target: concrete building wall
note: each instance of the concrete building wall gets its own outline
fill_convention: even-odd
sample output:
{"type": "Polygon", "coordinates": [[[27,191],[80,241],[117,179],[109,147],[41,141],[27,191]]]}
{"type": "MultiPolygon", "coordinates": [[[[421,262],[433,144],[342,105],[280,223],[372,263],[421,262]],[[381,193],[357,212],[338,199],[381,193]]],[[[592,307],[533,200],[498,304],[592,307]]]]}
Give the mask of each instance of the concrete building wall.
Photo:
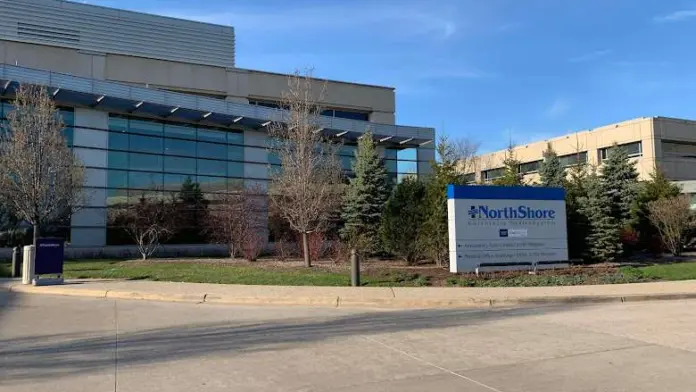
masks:
{"type": "MultiPolygon", "coordinates": [[[[652,172],[656,161],[656,154],[659,150],[653,132],[653,118],[639,118],[588,130],[574,133],[559,137],[518,146],[514,148],[515,157],[522,163],[534,162],[543,159],[543,153],[549,143],[559,156],[578,154],[576,152],[587,152],[587,164],[600,166],[600,152],[603,148],[612,147],[614,143],[621,145],[630,143],[641,142],[642,155],[634,157],[639,175],[644,179],[652,172]]],[[[477,181],[485,180],[480,174],[487,170],[502,167],[507,152],[504,150],[478,156],[478,162],[477,181]]],[[[532,172],[524,175],[525,181],[530,183],[537,182],[539,178],[538,173],[532,172]]],[[[696,133],[693,139],[696,140],[696,133]]]]}
{"type": "MultiPolygon", "coordinates": [[[[5,39],[0,35],[0,61],[5,64],[15,65],[99,79],[209,96],[241,103],[248,103],[249,99],[280,101],[282,94],[288,87],[288,75],[233,68],[229,68],[107,53],[81,51],[70,48],[10,41],[5,39]]],[[[366,112],[370,113],[369,121],[378,123],[395,124],[395,93],[393,88],[374,86],[333,81],[326,81],[326,90],[323,103],[326,107],[366,112]]],[[[315,92],[320,92],[325,81],[317,80],[314,87],[315,92]]]]}

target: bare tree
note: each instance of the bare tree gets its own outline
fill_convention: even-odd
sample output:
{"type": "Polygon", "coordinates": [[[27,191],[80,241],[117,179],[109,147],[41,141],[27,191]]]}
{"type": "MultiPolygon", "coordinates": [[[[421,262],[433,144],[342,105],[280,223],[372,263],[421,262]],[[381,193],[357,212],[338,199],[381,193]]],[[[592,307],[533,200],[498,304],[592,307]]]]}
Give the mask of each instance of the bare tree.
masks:
{"type": "Polygon", "coordinates": [[[271,200],[293,229],[301,235],[305,265],[311,267],[308,239],[308,233],[324,230],[329,222],[331,214],[339,207],[341,199],[339,188],[342,172],[336,156],[336,146],[323,136],[319,118],[325,87],[317,94],[313,89],[314,82],[309,71],[303,76],[297,71],[288,80],[288,90],[283,93],[283,107],[288,109],[283,112],[281,120],[271,124],[272,147],[281,161],[281,168],[273,174],[270,192],[271,200]]]}
{"type": "Polygon", "coordinates": [[[467,138],[461,138],[451,139],[446,135],[441,135],[438,137],[437,150],[441,162],[456,162],[457,170],[463,174],[475,173],[479,168],[479,163],[480,159],[477,155],[480,145],[480,143],[467,138]]]}
{"type": "Polygon", "coordinates": [[[259,255],[264,243],[265,229],[264,221],[267,215],[266,202],[267,196],[262,188],[258,186],[246,187],[242,186],[235,190],[218,196],[213,202],[213,207],[210,213],[208,228],[209,234],[214,241],[227,246],[231,258],[235,258],[240,253],[253,262],[259,255]]]}
{"type": "Polygon", "coordinates": [[[8,114],[8,128],[0,134],[0,199],[5,199],[13,213],[20,219],[25,220],[33,226],[34,246],[39,236],[42,225],[64,218],[82,206],[85,197],[83,189],[84,167],[68,146],[63,134],[64,124],[52,98],[44,87],[22,85],[17,89],[14,103],[15,109],[8,114]]]}
{"type": "Polygon", "coordinates": [[[123,205],[109,209],[109,225],[123,228],[136,244],[143,260],[150,258],[165,240],[169,239],[174,234],[175,220],[174,205],[173,200],[169,202],[163,198],[156,191],[151,194],[144,192],[136,203],[123,205]]]}
{"type": "Polygon", "coordinates": [[[687,239],[686,237],[690,229],[694,228],[694,216],[690,209],[690,198],[686,195],[680,195],[675,197],[659,199],[648,203],[649,219],[657,229],[664,244],[673,255],[679,256],[687,239]]]}

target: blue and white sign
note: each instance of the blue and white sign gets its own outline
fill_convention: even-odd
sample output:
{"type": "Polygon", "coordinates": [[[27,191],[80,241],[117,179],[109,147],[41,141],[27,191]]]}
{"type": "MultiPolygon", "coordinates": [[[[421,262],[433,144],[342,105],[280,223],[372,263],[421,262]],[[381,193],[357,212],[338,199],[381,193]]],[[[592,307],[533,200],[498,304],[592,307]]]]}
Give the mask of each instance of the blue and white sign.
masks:
{"type": "Polygon", "coordinates": [[[492,265],[512,265],[519,263],[531,263],[568,260],[566,215],[565,208],[565,194],[563,188],[480,186],[469,185],[463,186],[448,185],[448,208],[450,267],[451,272],[474,272],[479,266],[492,265]]]}

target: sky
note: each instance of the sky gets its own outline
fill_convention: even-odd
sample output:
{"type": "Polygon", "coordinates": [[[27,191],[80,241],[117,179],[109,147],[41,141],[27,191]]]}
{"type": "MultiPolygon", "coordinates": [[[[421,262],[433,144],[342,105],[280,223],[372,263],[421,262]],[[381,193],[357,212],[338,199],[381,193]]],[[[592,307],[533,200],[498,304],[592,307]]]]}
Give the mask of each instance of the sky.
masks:
{"type": "Polygon", "coordinates": [[[88,3],[235,26],[237,67],[286,73],[313,67],[315,77],[395,87],[397,124],[432,127],[452,137],[470,139],[481,144],[481,153],[504,148],[511,142],[522,144],[638,117],[663,116],[696,119],[696,51],[693,43],[696,36],[696,0],[420,0],[109,0],[87,0],[88,3]]]}

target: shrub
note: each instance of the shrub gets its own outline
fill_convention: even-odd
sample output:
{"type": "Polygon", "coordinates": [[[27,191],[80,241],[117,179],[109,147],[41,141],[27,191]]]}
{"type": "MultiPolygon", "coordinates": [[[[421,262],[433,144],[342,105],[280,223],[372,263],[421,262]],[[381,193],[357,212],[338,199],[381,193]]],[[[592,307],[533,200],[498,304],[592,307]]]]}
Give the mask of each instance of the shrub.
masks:
{"type": "Polygon", "coordinates": [[[279,261],[284,261],[294,256],[298,255],[297,243],[289,241],[284,237],[281,237],[276,240],[274,244],[274,255],[279,261]]]}
{"type": "Polygon", "coordinates": [[[243,238],[241,247],[241,251],[245,259],[249,261],[256,261],[260,255],[262,253],[265,241],[264,240],[265,236],[264,233],[257,231],[250,231],[243,238]]]}
{"type": "Polygon", "coordinates": [[[326,249],[326,238],[324,232],[312,232],[308,234],[308,239],[309,251],[311,260],[318,260],[324,256],[326,249]]]}

